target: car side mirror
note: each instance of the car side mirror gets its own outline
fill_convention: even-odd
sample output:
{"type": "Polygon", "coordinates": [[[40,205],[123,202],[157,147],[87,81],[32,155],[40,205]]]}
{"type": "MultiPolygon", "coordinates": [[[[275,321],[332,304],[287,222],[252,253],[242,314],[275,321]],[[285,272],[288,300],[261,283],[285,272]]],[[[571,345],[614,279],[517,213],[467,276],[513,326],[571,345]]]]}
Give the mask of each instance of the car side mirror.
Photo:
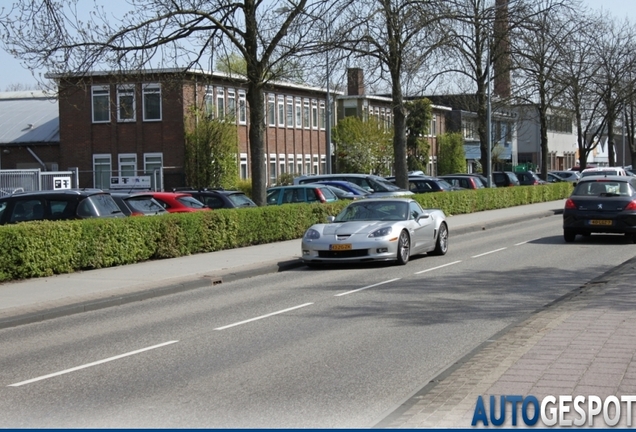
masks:
{"type": "Polygon", "coordinates": [[[327,219],[327,223],[333,223],[335,219],[335,217],[333,216],[327,216],[326,221],[327,219]]]}
{"type": "Polygon", "coordinates": [[[418,216],[417,221],[419,221],[421,219],[425,219],[429,218],[430,215],[427,213],[423,213],[418,216]]]}

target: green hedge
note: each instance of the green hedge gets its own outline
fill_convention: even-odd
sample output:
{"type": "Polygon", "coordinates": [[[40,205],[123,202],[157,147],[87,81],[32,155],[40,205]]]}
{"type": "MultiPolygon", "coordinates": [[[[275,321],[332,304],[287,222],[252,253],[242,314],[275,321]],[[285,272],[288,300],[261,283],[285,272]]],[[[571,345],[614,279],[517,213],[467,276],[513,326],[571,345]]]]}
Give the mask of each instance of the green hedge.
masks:
{"type": "MultiPolygon", "coordinates": [[[[173,214],[156,217],[134,217],[119,219],[91,219],[75,221],[41,221],[0,226],[0,281],[5,281],[67,273],[79,270],[117,266],[149,260],[168,258],[299,238],[310,225],[324,221],[327,215],[335,215],[349,202],[340,201],[332,204],[293,204],[253,208],[220,210],[182,214],[173,214]]],[[[453,215],[562,199],[568,197],[572,188],[571,183],[557,183],[552,185],[488,189],[447,193],[415,194],[415,199],[425,208],[441,208],[448,216],[453,215]]]]}

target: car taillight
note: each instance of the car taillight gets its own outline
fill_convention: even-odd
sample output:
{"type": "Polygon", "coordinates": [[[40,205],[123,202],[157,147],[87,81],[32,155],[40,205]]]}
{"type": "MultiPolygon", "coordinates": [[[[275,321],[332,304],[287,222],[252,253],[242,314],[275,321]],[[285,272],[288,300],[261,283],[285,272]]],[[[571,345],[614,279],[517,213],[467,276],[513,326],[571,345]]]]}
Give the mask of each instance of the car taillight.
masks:
{"type": "Polygon", "coordinates": [[[326,200],[321,190],[320,189],[316,189],[316,193],[321,203],[325,203],[326,201],[326,200]]]}
{"type": "Polygon", "coordinates": [[[138,212],[133,212],[132,211],[131,216],[144,216],[144,213],[138,212]]]}
{"type": "Polygon", "coordinates": [[[624,209],[625,210],[636,210],[636,200],[632,200],[624,209]]]}
{"type": "Polygon", "coordinates": [[[565,209],[576,209],[576,206],[573,200],[571,199],[567,199],[565,205],[565,209]]]}

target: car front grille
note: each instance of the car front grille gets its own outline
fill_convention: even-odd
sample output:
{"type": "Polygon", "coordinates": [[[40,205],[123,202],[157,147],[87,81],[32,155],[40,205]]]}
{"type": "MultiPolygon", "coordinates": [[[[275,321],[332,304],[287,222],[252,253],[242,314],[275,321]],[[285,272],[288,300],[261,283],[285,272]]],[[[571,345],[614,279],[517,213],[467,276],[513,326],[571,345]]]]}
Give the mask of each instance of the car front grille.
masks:
{"type": "Polygon", "coordinates": [[[363,257],[368,256],[368,249],[362,249],[358,250],[338,251],[318,251],[319,258],[350,258],[363,257]]]}

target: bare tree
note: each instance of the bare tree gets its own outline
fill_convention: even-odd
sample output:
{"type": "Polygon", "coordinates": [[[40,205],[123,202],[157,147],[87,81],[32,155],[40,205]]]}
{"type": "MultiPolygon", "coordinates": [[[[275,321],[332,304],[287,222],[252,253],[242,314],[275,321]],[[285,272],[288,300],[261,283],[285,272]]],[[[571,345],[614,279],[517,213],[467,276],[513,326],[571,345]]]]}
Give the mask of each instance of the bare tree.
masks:
{"type": "Polygon", "coordinates": [[[406,139],[406,113],[403,91],[404,83],[420,73],[435,52],[441,47],[447,36],[441,24],[446,15],[444,0],[360,0],[350,4],[345,15],[347,34],[342,33],[338,39],[342,41],[342,46],[356,58],[369,61],[370,70],[376,71],[375,78],[390,85],[393,108],[394,135],[393,140],[393,152],[397,185],[403,188],[408,188],[407,144],[406,139]]]}
{"type": "Polygon", "coordinates": [[[538,118],[540,127],[541,171],[540,175],[543,180],[547,178],[549,155],[548,128],[548,113],[552,110],[559,110],[558,102],[566,89],[564,82],[558,79],[558,71],[564,67],[563,63],[565,59],[562,55],[562,45],[570,36],[580,31],[580,22],[571,20],[571,9],[553,0],[541,0],[531,6],[529,17],[523,24],[518,27],[512,32],[514,68],[518,78],[515,93],[522,105],[533,107],[538,118]]]}
{"type": "Polygon", "coordinates": [[[105,9],[96,3],[86,19],[80,10],[86,7],[86,0],[52,0],[16,0],[13,7],[0,15],[0,24],[3,28],[2,44],[32,69],[47,69],[50,73],[79,75],[100,68],[128,71],[160,67],[183,68],[183,70],[202,64],[206,65],[211,51],[223,49],[240,54],[246,62],[247,96],[249,106],[250,125],[248,134],[250,147],[253,200],[260,205],[264,205],[266,188],[264,132],[264,88],[268,81],[281,78],[279,72],[290,68],[281,66],[289,58],[313,43],[307,36],[316,22],[312,17],[322,16],[330,4],[329,0],[242,0],[237,1],[225,0],[128,0],[133,10],[119,19],[110,16],[105,9]]]}

